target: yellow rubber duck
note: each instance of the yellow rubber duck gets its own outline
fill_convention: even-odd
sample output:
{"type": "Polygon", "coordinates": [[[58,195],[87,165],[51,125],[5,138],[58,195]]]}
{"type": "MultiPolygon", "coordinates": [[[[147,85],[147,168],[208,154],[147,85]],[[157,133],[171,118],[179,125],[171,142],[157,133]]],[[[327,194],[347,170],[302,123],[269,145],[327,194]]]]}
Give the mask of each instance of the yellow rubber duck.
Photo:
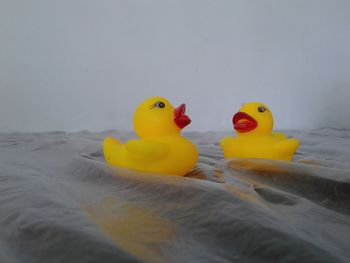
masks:
{"type": "Polygon", "coordinates": [[[255,158],[279,160],[284,160],[288,161],[293,159],[293,156],[299,145],[299,140],[294,138],[289,139],[283,134],[278,132],[272,133],[273,125],[273,117],[271,112],[266,105],[258,102],[250,102],[242,106],[238,113],[233,116],[233,122],[234,128],[237,134],[237,137],[225,137],[220,142],[225,158],[255,158]]]}
{"type": "Polygon", "coordinates": [[[113,166],[124,167],[136,170],[160,174],[167,174],[184,176],[187,173],[195,166],[198,159],[198,153],[194,144],[186,138],[182,137],[180,133],[182,129],[192,122],[185,113],[186,107],[184,103],[175,109],[165,98],[159,97],[152,97],[147,99],[139,105],[134,114],[134,128],[140,139],[130,140],[123,144],[114,138],[106,137],[103,143],[103,151],[107,163],[113,166]]]}

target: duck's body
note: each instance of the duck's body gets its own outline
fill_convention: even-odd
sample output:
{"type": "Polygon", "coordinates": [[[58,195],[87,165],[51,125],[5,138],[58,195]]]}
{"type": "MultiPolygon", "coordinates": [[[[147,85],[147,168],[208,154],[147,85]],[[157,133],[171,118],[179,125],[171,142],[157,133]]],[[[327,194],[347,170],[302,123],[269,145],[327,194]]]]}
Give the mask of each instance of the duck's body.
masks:
{"type": "Polygon", "coordinates": [[[288,161],[293,159],[293,156],[299,145],[299,140],[293,138],[289,139],[284,134],[277,132],[272,134],[273,121],[272,114],[266,106],[260,103],[248,103],[242,107],[238,113],[234,116],[233,121],[235,129],[237,133],[237,137],[226,137],[221,140],[221,145],[225,158],[255,158],[279,160],[284,160],[288,161]]]}
{"type": "Polygon", "coordinates": [[[150,139],[131,140],[123,144],[110,137],[105,139],[103,149],[104,147],[104,153],[107,163],[113,166],[125,167],[130,169],[161,174],[184,175],[196,165],[198,153],[195,146],[187,139],[181,136],[168,136],[170,137],[165,137],[150,139]]]}
{"type": "Polygon", "coordinates": [[[154,97],[145,101],[138,109],[135,113],[134,123],[136,131],[141,138],[140,139],[130,140],[123,144],[114,138],[108,137],[104,140],[103,146],[103,150],[107,163],[113,166],[123,167],[139,171],[163,174],[179,175],[183,176],[195,166],[198,158],[198,153],[194,144],[190,141],[180,135],[181,129],[191,122],[184,112],[186,107],[182,105],[177,109],[172,108],[171,104],[163,98],[158,97],[154,97]],[[151,106],[161,102],[162,107],[151,106]]]}
{"type": "Polygon", "coordinates": [[[298,147],[299,143],[298,139],[287,139],[286,137],[278,136],[243,136],[241,137],[227,137],[221,140],[221,145],[225,158],[259,158],[263,159],[284,160],[288,161],[293,159],[294,153],[298,147]]]}

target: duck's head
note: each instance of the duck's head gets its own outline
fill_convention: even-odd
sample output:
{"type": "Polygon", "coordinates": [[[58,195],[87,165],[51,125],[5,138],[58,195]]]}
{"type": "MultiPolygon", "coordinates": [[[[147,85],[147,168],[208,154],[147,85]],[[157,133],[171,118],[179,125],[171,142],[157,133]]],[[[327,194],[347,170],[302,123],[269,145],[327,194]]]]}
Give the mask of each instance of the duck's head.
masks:
{"type": "Polygon", "coordinates": [[[253,135],[269,135],[273,128],[273,118],[272,114],[266,105],[258,102],[251,102],[243,105],[240,109],[233,117],[233,124],[234,128],[238,135],[242,135],[246,134],[253,135]]]}
{"type": "Polygon", "coordinates": [[[164,98],[158,96],[149,98],[144,101],[139,105],[134,114],[134,127],[135,131],[140,138],[144,138],[164,136],[173,135],[179,134],[183,128],[191,123],[190,119],[185,113],[186,108],[185,104],[181,104],[178,108],[174,108],[169,101],[164,98]]]}

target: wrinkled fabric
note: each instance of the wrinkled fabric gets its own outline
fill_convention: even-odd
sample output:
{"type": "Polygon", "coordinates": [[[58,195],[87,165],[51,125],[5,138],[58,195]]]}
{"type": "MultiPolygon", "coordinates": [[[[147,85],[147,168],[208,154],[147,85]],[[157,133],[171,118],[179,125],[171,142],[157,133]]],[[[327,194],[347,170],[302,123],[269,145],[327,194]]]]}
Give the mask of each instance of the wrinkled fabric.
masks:
{"type": "Polygon", "coordinates": [[[287,131],[286,133],[300,139],[301,145],[293,162],[241,159],[224,160],[218,143],[221,137],[231,133],[184,133],[199,146],[200,157],[198,165],[185,177],[148,174],[106,166],[101,149],[102,140],[106,136],[113,136],[123,141],[136,137],[131,133],[112,131],[97,134],[86,132],[70,134],[62,132],[44,133],[16,133],[0,135],[0,262],[228,262],[350,262],[350,130],[322,129],[310,131],[287,131]]]}

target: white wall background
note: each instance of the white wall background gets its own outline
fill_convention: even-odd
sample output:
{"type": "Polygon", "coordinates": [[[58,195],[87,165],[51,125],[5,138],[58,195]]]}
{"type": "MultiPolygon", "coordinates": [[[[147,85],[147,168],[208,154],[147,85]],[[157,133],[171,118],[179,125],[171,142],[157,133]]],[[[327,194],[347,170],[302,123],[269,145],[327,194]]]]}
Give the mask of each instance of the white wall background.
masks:
{"type": "Polygon", "coordinates": [[[228,130],[232,128],[231,117],[243,102],[259,100],[267,103],[275,114],[276,128],[306,128],[327,127],[350,128],[350,0],[152,0],[0,0],[0,132],[17,131],[39,131],[56,130],[75,131],[85,129],[96,131],[111,129],[131,130],[133,110],[141,100],[152,95],[161,95],[167,97],[175,104],[186,102],[193,122],[189,130],[228,130]]]}

